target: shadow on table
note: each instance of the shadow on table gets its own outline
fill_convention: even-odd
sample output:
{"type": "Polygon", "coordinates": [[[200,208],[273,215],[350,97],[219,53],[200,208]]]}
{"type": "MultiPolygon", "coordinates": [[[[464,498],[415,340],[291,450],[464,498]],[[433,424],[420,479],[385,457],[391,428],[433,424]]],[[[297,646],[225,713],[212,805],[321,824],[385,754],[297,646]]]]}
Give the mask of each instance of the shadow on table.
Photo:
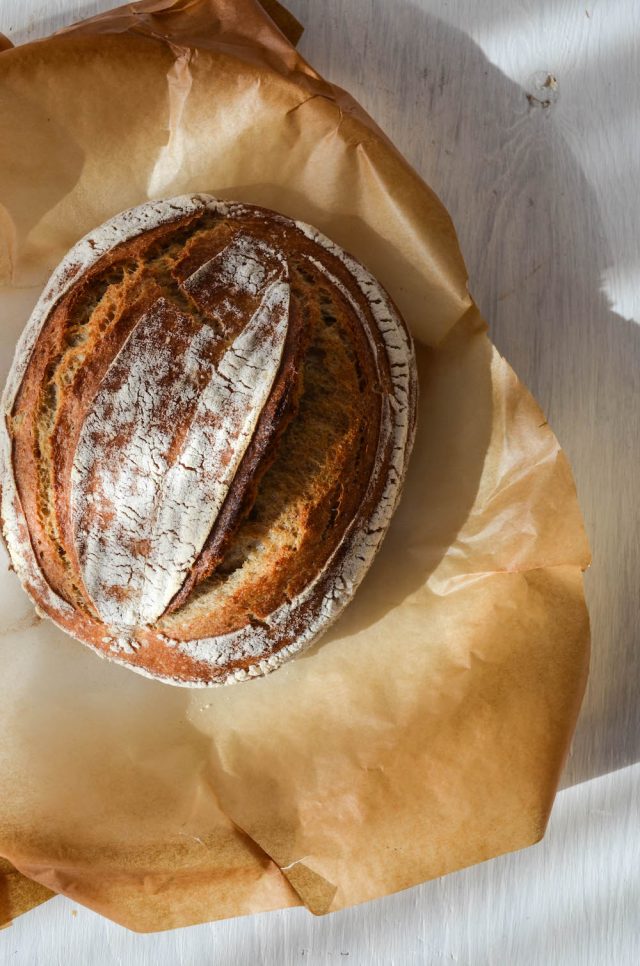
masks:
{"type": "MultiPolygon", "coordinates": [[[[490,324],[493,340],[541,402],[573,466],[595,562],[586,579],[593,638],[591,677],[563,783],[569,786],[640,760],[640,706],[636,694],[640,671],[638,588],[640,581],[637,522],[638,441],[640,437],[637,368],[640,357],[640,327],[613,312],[601,289],[604,274],[613,264],[596,197],[556,122],[557,104],[546,108],[489,62],[474,40],[413,4],[397,0],[392,7],[383,0],[371,0],[369,13],[357,9],[348,21],[339,2],[319,8],[294,0],[289,7],[308,27],[300,49],[323,74],[350,91],[366,107],[370,104],[377,120],[448,207],[458,231],[463,252],[472,270],[470,288],[490,324]],[[341,58],[331,48],[332,16],[365,57],[341,58]]],[[[615,83],[616,62],[609,63],[611,84],[615,83]]],[[[629,173],[629,198],[637,190],[629,173]]]]}
{"type": "MultiPolygon", "coordinates": [[[[563,783],[572,784],[627,765],[640,759],[640,704],[634,695],[640,672],[637,598],[640,570],[636,527],[637,515],[637,367],[640,327],[614,314],[601,291],[601,279],[612,264],[596,198],[554,119],[555,106],[545,108],[491,64],[471,38],[409,2],[395,2],[391,22],[385,0],[371,0],[370,15],[357,12],[341,26],[367,54],[361,58],[331,60],[330,7],[292,1],[289,6],[306,24],[308,42],[301,45],[316,67],[354,94],[364,104],[374,101],[376,118],[442,198],[453,217],[467,261],[472,267],[471,289],[489,321],[494,341],[540,400],[573,464],[594,556],[587,582],[593,633],[592,675],[563,783]]],[[[14,35],[17,42],[62,25],[55,18],[14,35]]],[[[88,15],[111,5],[100,2],[85,7],[88,15]]]]}
{"type": "MultiPolygon", "coordinates": [[[[529,105],[525,91],[502,74],[467,36],[409,3],[396,2],[391,30],[381,0],[372,0],[370,16],[362,27],[367,39],[367,56],[361,61],[333,63],[321,44],[331,40],[310,22],[326,13],[305,3],[289,4],[310,29],[308,35],[320,49],[306,48],[313,63],[367,104],[371,90],[385,93],[384,110],[376,109],[377,119],[400,148],[413,144],[409,158],[444,200],[457,226],[465,255],[473,268],[472,291],[492,325],[492,337],[542,403],[573,463],[594,555],[588,586],[593,629],[592,675],[563,784],[574,784],[640,760],[640,704],[635,697],[640,668],[637,627],[638,552],[633,531],[638,512],[631,467],[638,444],[632,433],[632,415],[638,408],[635,386],[640,328],[612,312],[600,289],[601,277],[611,265],[596,198],[555,124],[553,110],[529,105]],[[522,254],[514,285],[504,270],[516,252],[522,254]],[[417,65],[408,96],[401,74],[406,64],[417,65]],[[414,141],[416,125],[425,133],[419,144],[414,141]],[[513,185],[527,186],[517,194],[513,185]]],[[[286,936],[288,949],[296,942],[296,928],[286,936]]],[[[181,712],[182,697],[174,692],[172,698],[181,712]]],[[[385,919],[381,909],[379,921],[384,934],[385,919]]]]}

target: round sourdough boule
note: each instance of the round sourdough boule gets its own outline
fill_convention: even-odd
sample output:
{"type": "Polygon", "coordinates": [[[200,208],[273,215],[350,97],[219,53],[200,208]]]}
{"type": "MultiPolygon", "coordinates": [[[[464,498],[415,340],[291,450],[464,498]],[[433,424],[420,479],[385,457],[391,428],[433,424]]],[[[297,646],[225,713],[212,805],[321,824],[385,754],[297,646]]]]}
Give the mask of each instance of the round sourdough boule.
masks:
{"type": "Polygon", "coordinates": [[[389,296],[358,262],[314,229],[266,209],[219,201],[205,194],[147,203],[117,216],[79,241],[53,274],[20,339],[4,393],[2,431],[2,515],[4,536],[16,574],[41,613],[97,652],[143,674],[178,685],[210,686],[269,672],[316,639],[347,605],[375,556],[397,503],[414,435],[417,381],[411,338],[389,296]]]}

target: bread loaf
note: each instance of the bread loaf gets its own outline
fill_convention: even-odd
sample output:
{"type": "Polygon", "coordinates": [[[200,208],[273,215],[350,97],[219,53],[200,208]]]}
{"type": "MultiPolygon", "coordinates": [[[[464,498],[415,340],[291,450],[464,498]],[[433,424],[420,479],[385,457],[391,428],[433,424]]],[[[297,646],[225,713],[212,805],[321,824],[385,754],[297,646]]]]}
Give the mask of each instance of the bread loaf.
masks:
{"type": "Polygon", "coordinates": [[[318,637],[349,602],[378,549],[398,500],[414,433],[417,386],[411,338],[387,294],[358,262],[309,226],[264,209],[195,195],[148,203],[117,216],[79,242],[56,270],[35,308],[16,351],[3,398],[1,481],[3,532],[13,566],[39,610],[97,652],[142,673],[179,685],[212,685],[269,672],[318,637]]]}

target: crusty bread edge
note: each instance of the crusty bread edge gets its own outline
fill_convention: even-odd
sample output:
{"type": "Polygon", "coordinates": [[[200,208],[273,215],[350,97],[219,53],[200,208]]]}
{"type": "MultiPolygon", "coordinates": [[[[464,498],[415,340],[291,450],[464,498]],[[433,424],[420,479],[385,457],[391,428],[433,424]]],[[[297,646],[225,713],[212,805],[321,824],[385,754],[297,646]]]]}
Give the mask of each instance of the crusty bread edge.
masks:
{"type": "MultiPolygon", "coordinates": [[[[334,553],[313,581],[296,598],[279,608],[292,612],[328,583],[314,617],[292,642],[244,669],[235,669],[212,680],[185,680],[159,675],[128,661],[125,654],[105,653],[83,638],[76,638],[100,656],[124,665],[147,678],[182,687],[207,687],[224,685],[269,673],[312,644],[332,625],[353,597],[379,549],[399,499],[415,435],[417,396],[417,373],[411,337],[393,303],[378,281],[355,259],[313,227],[301,222],[294,223],[306,236],[342,261],[369,303],[389,359],[393,391],[386,422],[393,437],[393,452],[401,455],[388,465],[383,493],[366,522],[357,532],[347,531],[334,553]],[[335,593],[339,581],[344,589],[335,593]]],[[[47,583],[37,563],[12,469],[12,443],[8,422],[20,386],[40,332],[55,305],[83,273],[111,249],[142,232],[182,218],[203,208],[225,215],[232,209],[243,209],[242,203],[221,201],[208,194],[197,193],[159,201],[150,201],[121,213],[86,235],[72,248],[54,272],[37,303],[18,343],[2,399],[3,418],[0,422],[0,484],[2,488],[2,530],[16,573],[40,614],[43,603],[51,620],[72,636],[68,622],[74,611],[47,583]]],[[[207,645],[219,645],[245,634],[256,634],[256,628],[248,627],[220,637],[187,642],[166,642],[205,662],[207,645]]]]}
{"type": "Polygon", "coordinates": [[[17,344],[2,396],[0,428],[0,473],[2,534],[16,573],[40,614],[42,602],[49,608],[48,615],[69,634],[68,626],[55,620],[55,614],[68,615],[74,611],[48,584],[38,565],[31,543],[25,515],[18,493],[12,466],[12,441],[8,423],[21,384],[40,333],[54,307],[81,276],[112,248],[143,232],[193,213],[200,208],[210,207],[213,200],[216,209],[225,214],[227,203],[213,199],[209,195],[193,194],[160,201],[150,201],[118,214],[84,236],[73,246],[54,271],[37,302],[17,344]]]}

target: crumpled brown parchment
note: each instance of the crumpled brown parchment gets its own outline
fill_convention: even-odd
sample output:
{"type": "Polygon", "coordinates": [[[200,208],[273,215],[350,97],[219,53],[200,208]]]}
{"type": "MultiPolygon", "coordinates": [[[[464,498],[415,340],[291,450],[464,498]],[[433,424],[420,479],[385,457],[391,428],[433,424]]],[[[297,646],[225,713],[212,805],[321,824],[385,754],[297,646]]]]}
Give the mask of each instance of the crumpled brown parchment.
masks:
{"type": "MultiPolygon", "coordinates": [[[[439,201],[356,103],[316,74],[255,0],[155,0],[125,7],[0,56],[0,357],[3,379],[21,329],[51,269],[80,236],[115,213],[147,199],[197,190],[268,206],[314,224],[363,261],[386,286],[408,321],[417,342],[421,389],[417,442],[402,502],[378,559],[343,618],[315,647],[267,678],[216,690],[184,690],[162,685],[105,662],[36,616],[12,573],[0,578],[0,679],[2,686],[0,853],[27,877],[136,930],[160,929],[302,903],[318,914],[386,894],[537,841],[544,831],[585,685],[589,637],[581,574],[589,555],[569,466],[540,409],[490,342],[470,295],[453,225],[439,201]]],[[[3,877],[6,918],[28,905],[17,887],[14,873],[3,877]]],[[[295,41],[296,23],[265,2],[295,41]]]]}

